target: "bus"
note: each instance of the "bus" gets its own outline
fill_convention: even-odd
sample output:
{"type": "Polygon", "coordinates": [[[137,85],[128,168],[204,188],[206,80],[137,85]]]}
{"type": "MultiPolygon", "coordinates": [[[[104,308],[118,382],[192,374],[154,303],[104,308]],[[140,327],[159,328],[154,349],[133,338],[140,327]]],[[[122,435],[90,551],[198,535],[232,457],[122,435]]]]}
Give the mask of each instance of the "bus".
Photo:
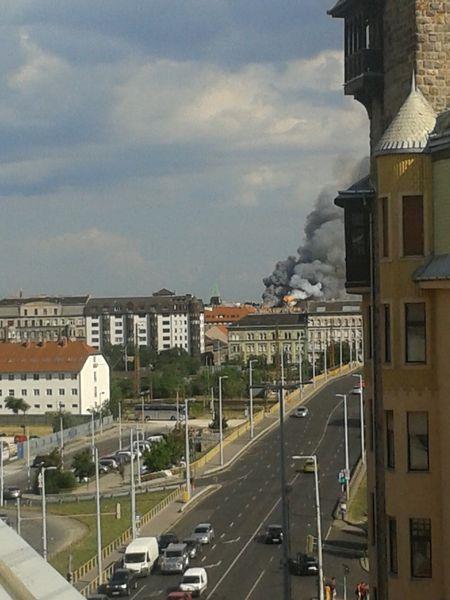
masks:
{"type": "Polygon", "coordinates": [[[177,408],[176,404],[160,403],[147,403],[143,405],[139,404],[134,406],[134,415],[136,420],[142,420],[143,417],[145,421],[158,420],[163,420],[176,421],[177,419],[182,420],[185,418],[184,405],[180,403],[177,414],[177,408]],[[142,407],[143,409],[144,415],[142,415],[142,407]]]}

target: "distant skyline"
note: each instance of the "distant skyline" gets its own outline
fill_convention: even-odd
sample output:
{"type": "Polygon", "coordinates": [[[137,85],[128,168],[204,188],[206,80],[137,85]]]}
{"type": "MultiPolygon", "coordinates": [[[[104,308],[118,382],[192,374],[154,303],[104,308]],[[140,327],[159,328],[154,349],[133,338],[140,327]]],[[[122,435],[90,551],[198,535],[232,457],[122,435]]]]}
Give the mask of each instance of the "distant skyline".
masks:
{"type": "Polygon", "coordinates": [[[262,278],[272,272],[275,262],[297,252],[306,218],[323,186],[340,186],[342,174],[367,153],[367,115],[356,102],[343,96],[342,24],[326,16],[331,0],[287,0],[277,4],[270,0],[151,0],[145,3],[119,0],[68,0],[58,3],[48,0],[0,0],[3,33],[0,39],[0,191],[1,197],[0,250],[4,258],[0,288],[1,296],[42,294],[149,295],[163,287],[208,299],[217,284],[224,298],[259,301],[263,289],[262,278]]]}

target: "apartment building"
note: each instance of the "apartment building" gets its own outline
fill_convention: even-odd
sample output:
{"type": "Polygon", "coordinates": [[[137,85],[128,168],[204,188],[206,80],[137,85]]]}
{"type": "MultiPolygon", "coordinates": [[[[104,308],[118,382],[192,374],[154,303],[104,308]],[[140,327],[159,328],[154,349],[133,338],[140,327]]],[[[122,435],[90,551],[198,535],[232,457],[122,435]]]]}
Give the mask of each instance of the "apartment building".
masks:
{"type": "Polygon", "coordinates": [[[84,311],[88,296],[57,297],[47,296],[39,296],[28,298],[6,298],[0,300],[0,341],[21,342],[28,340],[32,341],[57,340],[64,338],[71,340],[82,340],[86,339],[84,311]]]}
{"type": "Polygon", "coordinates": [[[43,414],[61,410],[75,414],[87,414],[93,407],[101,405],[110,398],[110,379],[108,363],[98,351],[81,341],[70,341],[62,340],[58,342],[50,341],[14,343],[6,342],[0,344],[0,414],[11,414],[5,403],[6,397],[22,398],[30,407],[26,414],[43,414]]]}
{"type": "Polygon", "coordinates": [[[345,210],[347,289],[362,294],[365,329],[365,396],[366,400],[369,546],[371,597],[380,600],[402,598],[444,600],[450,598],[450,471],[447,460],[449,454],[450,390],[446,360],[450,350],[450,42],[450,1],[424,2],[417,0],[340,0],[329,13],[345,20],[345,92],[364,104],[370,117],[371,175],[339,193],[336,203],[345,210]]]}
{"type": "Polygon", "coordinates": [[[168,290],[163,289],[148,297],[124,297],[90,298],[86,305],[85,311],[87,342],[94,347],[100,349],[106,344],[118,345],[135,344],[142,346],[148,346],[159,352],[173,348],[181,348],[193,356],[200,356],[204,351],[204,311],[202,301],[189,294],[177,295],[168,290]]]}

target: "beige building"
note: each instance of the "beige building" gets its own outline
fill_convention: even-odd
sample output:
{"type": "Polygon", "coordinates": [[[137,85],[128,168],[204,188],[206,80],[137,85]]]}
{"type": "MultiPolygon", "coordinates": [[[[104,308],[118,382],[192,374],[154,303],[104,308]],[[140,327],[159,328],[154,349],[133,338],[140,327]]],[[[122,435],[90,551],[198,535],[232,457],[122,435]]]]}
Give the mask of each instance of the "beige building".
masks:
{"type": "Polygon", "coordinates": [[[345,92],[365,104],[370,117],[372,158],[370,175],[339,194],[336,203],[345,209],[347,289],[362,294],[365,329],[365,398],[366,402],[370,579],[372,599],[450,600],[450,470],[447,460],[450,450],[450,386],[446,359],[450,352],[450,113],[444,109],[450,106],[450,1],[387,0],[383,3],[360,0],[340,0],[329,13],[345,19],[345,92]]]}

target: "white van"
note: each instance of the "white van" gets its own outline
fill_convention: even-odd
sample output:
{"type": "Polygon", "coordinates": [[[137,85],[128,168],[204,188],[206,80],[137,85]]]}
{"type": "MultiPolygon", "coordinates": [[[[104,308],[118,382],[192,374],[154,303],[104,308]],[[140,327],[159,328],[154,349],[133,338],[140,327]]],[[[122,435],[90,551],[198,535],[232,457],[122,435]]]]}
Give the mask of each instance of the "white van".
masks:
{"type": "Polygon", "coordinates": [[[190,568],[185,571],[179,587],[180,590],[184,592],[192,592],[192,596],[201,596],[206,589],[208,581],[207,576],[206,570],[203,568],[190,568]]]}
{"type": "Polygon", "coordinates": [[[123,567],[131,572],[135,573],[139,576],[147,576],[151,571],[159,556],[157,537],[140,537],[131,542],[127,547],[125,551],[124,558],[123,567]]]}

